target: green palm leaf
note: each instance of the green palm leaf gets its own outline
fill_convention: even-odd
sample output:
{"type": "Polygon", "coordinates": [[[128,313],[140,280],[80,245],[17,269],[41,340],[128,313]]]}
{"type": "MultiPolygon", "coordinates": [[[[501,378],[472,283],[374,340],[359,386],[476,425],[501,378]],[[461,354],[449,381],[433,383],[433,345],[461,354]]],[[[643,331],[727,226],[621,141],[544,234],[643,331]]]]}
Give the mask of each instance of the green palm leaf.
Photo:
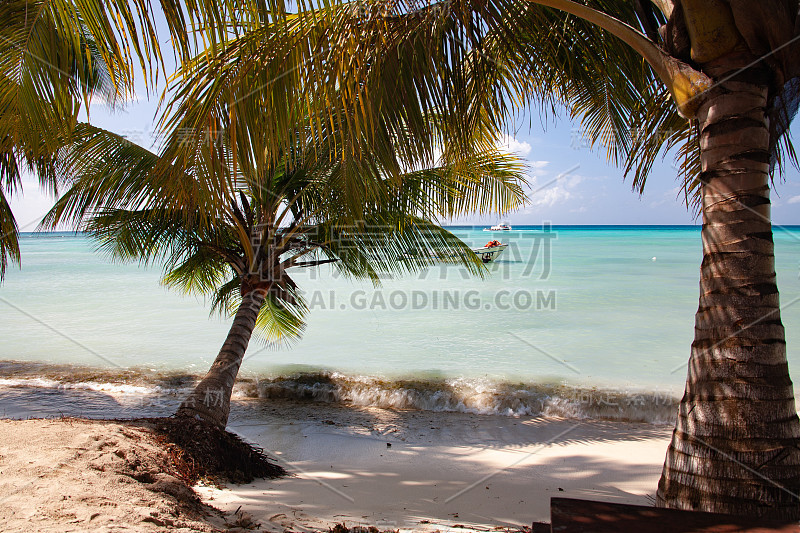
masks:
{"type": "MultiPolygon", "coordinates": [[[[150,18],[148,0],[109,0],[5,0],[0,5],[0,100],[0,185],[9,193],[21,186],[21,174],[25,169],[35,172],[44,188],[54,193],[58,190],[54,163],[55,153],[70,134],[82,104],[86,109],[90,100],[101,100],[113,106],[130,95],[133,89],[133,62],[137,59],[147,78],[153,76],[160,54],[154,26],[150,18]]],[[[5,209],[6,229],[0,237],[0,263],[19,262],[16,227],[11,212],[5,209]]]]}
{"type": "Polygon", "coordinates": [[[0,189],[0,232],[2,232],[2,238],[0,238],[0,278],[4,275],[7,268],[9,258],[13,261],[18,263],[20,259],[20,251],[18,239],[18,228],[5,195],[0,189]]]}
{"type": "MultiPolygon", "coordinates": [[[[164,283],[188,293],[211,295],[212,311],[234,312],[241,298],[240,291],[246,284],[264,284],[268,297],[258,323],[269,343],[293,339],[301,334],[305,306],[287,269],[330,262],[347,277],[371,279],[376,284],[386,275],[403,275],[441,262],[465,265],[472,274],[481,275],[486,270],[465,244],[435,223],[438,218],[472,211],[511,210],[524,202],[522,166],[514,156],[490,149],[468,158],[395,175],[367,157],[355,178],[344,179],[341,161],[323,156],[333,149],[330,144],[275,164],[257,158],[255,149],[234,151],[223,143],[213,148],[222,159],[211,166],[200,145],[193,165],[182,170],[167,156],[157,155],[111,132],[83,124],[77,126],[70,145],[59,153],[58,161],[65,192],[45,219],[45,227],[74,223],[97,239],[100,248],[119,260],[164,264],[164,283]],[[220,165],[239,168],[227,172],[227,183],[215,173],[220,165]],[[354,191],[350,185],[361,181],[362,190],[354,191]],[[363,194],[364,186],[371,188],[368,197],[363,194]]],[[[172,147],[166,146],[162,153],[173,154],[172,147]]],[[[301,143],[291,149],[301,151],[301,143]]]]}

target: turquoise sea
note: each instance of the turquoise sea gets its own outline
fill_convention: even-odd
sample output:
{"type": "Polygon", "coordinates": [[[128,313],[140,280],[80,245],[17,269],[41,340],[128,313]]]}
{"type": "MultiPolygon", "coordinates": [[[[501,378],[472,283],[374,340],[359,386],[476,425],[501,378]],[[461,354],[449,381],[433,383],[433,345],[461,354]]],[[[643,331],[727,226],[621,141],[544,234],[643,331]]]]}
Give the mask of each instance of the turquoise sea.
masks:
{"type": "MultiPolygon", "coordinates": [[[[697,302],[701,247],[699,226],[528,226],[505,232],[485,232],[482,227],[451,227],[451,231],[476,248],[495,238],[511,245],[480,279],[450,265],[395,279],[385,279],[380,287],[339,277],[329,268],[296,271],[295,277],[311,308],[304,337],[297,344],[275,348],[254,337],[242,370],[236,398],[293,397],[387,407],[466,411],[502,415],[539,414],[663,421],[670,418],[683,388],[697,302]]],[[[95,251],[93,242],[81,234],[25,234],[22,239],[22,269],[11,268],[0,290],[0,361],[0,388],[6,391],[39,390],[42,404],[68,390],[99,390],[123,403],[125,397],[177,397],[210,365],[227,332],[228,320],[209,316],[207,301],[169,291],[159,284],[160,267],[115,263],[95,251]]],[[[775,228],[777,270],[791,374],[800,380],[800,227],[775,228]]]]}

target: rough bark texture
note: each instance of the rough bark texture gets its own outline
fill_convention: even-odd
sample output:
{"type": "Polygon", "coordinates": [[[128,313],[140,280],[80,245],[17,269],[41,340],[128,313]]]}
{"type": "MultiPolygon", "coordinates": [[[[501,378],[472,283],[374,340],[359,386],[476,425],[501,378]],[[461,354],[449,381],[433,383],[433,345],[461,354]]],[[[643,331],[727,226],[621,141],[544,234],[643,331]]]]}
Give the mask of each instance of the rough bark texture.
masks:
{"type": "Polygon", "coordinates": [[[787,363],[784,330],[780,317],[774,262],[769,193],[769,126],[766,117],[767,87],[751,83],[728,82],[714,90],[698,112],[701,140],[703,218],[700,296],[685,392],[657,492],[657,506],[769,517],[800,518],[800,430],[787,363]]]}
{"type": "Polygon", "coordinates": [[[227,424],[230,410],[230,402],[233,386],[255,325],[258,313],[264,301],[266,292],[262,290],[253,290],[244,295],[226,339],[217,357],[206,375],[181,405],[176,413],[176,417],[192,417],[217,426],[224,429],[227,424]]]}

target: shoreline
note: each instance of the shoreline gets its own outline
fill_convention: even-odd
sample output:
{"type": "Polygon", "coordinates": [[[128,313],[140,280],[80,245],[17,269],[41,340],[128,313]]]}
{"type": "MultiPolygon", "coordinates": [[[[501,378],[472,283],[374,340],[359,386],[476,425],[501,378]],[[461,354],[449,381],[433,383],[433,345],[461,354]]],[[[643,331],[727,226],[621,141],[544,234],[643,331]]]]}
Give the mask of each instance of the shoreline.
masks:
{"type": "MultiPolygon", "coordinates": [[[[288,477],[220,488],[200,485],[194,488],[205,504],[219,508],[229,519],[238,508],[266,531],[327,531],[336,524],[374,526],[381,530],[480,531],[529,528],[532,522],[549,522],[549,498],[558,496],[647,505],[655,491],[672,427],[641,423],[575,420],[540,417],[509,418],[483,415],[359,407],[280,400],[240,403],[232,414],[228,429],[257,445],[292,474],[288,477]]],[[[13,431],[0,431],[0,451],[8,448],[8,438],[21,442],[17,427],[28,426],[26,441],[41,442],[48,426],[59,423],[52,418],[16,422],[4,420],[0,423],[15,426],[13,431]]],[[[77,438],[84,439],[104,426],[126,422],[83,421],[77,438]]],[[[100,436],[110,458],[120,446],[129,446],[122,437],[100,436]]],[[[4,477],[10,466],[26,471],[25,465],[5,451],[0,452],[4,477]]],[[[72,457],[57,442],[49,454],[72,457]]],[[[42,478],[53,484],[59,477],[46,472],[42,478]]],[[[133,530],[152,531],[147,523],[138,523],[133,530]]],[[[62,505],[57,501],[44,501],[42,509],[62,505]]],[[[111,510],[100,509],[95,521],[111,510]]],[[[106,481],[110,474],[101,471],[100,478],[106,481]]],[[[160,493],[162,507],[170,505],[160,493]]]]}
{"type": "MultiPolygon", "coordinates": [[[[406,376],[393,378],[328,371],[309,371],[267,376],[244,372],[238,377],[233,393],[233,400],[239,403],[282,400],[311,401],[319,404],[396,409],[415,409],[434,412],[457,412],[504,417],[537,416],[674,424],[680,391],[662,387],[643,385],[620,387],[540,380],[535,381],[495,379],[487,377],[406,376]]],[[[26,397],[20,409],[9,409],[12,417],[25,412],[26,405],[41,403],[42,409],[34,415],[47,415],[51,400],[39,402],[40,398],[56,395],[69,399],[80,395],[93,396],[100,402],[109,401],[127,405],[139,404],[144,416],[150,416],[153,410],[169,415],[175,401],[189,393],[202,374],[141,368],[108,369],[84,366],[7,360],[0,362],[0,401],[17,396],[26,397]]],[[[67,409],[67,414],[84,415],[67,409]]],[[[125,412],[122,417],[135,416],[125,412]]]]}

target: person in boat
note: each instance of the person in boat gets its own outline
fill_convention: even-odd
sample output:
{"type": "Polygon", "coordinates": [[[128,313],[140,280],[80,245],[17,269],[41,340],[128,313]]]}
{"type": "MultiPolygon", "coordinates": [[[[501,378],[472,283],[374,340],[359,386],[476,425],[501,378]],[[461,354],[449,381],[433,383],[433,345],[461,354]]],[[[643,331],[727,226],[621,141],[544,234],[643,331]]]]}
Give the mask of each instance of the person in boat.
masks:
{"type": "Polygon", "coordinates": [[[488,242],[485,247],[488,248],[500,246],[500,242],[497,240],[492,240],[488,242]]]}

